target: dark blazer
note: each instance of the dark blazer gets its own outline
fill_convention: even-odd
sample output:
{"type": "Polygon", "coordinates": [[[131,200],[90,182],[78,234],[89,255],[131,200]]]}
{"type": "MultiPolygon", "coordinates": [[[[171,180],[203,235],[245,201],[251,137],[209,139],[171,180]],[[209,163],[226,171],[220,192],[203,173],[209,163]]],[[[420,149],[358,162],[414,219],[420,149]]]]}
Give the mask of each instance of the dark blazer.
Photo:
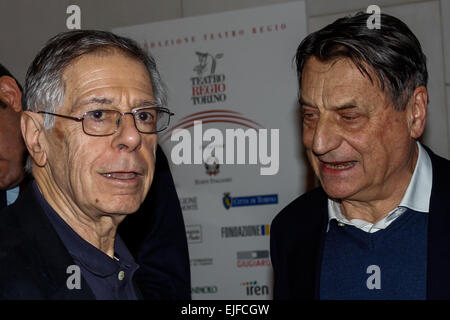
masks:
{"type": "Polygon", "coordinates": [[[0,212],[0,299],[95,299],[93,294],[83,277],[81,277],[81,289],[68,290],[66,283],[67,279],[70,275],[66,273],[67,267],[74,264],[73,259],[63,244],[44,212],[41,208],[30,184],[14,203],[0,212]]]}
{"type": "Polygon", "coordinates": [[[7,205],[6,190],[0,190],[0,210],[6,207],[7,205]]]}
{"type": "MultiPolygon", "coordinates": [[[[323,246],[328,219],[327,196],[322,188],[317,188],[299,197],[282,210],[273,220],[271,228],[271,256],[274,273],[274,299],[319,299],[319,289],[323,246]]],[[[450,299],[450,279],[448,275],[450,268],[450,161],[435,155],[430,149],[426,148],[432,163],[433,178],[428,225],[427,264],[427,299],[450,299]]]]}

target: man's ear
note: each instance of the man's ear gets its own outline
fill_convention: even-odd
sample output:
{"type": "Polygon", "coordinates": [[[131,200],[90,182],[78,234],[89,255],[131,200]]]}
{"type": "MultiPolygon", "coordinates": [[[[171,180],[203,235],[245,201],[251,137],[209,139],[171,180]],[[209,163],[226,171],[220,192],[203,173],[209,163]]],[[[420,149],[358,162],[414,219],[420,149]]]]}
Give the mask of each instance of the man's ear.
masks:
{"type": "Polygon", "coordinates": [[[41,167],[45,166],[47,159],[46,149],[44,145],[46,142],[46,136],[44,132],[44,128],[41,121],[42,120],[41,115],[30,111],[24,111],[21,116],[21,131],[27,148],[30,155],[33,159],[36,164],[41,167]]]}
{"type": "Polygon", "coordinates": [[[428,97],[427,87],[421,86],[415,89],[410,99],[409,106],[410,110],[408,113],[408,121],[410,129],[410,134],[412,138],[416,139],[420,137],[423,133],[425,129],[427,113],[428,97]]]}
{"type": "Polygon", "coordinates": [[[12,108],[16,112],[22,112],[22,107],[21,102],[22,94],[16,82],[12,77],[8,76],[2,76],[0,79],[0,100],[8,106],[12,108]]]}

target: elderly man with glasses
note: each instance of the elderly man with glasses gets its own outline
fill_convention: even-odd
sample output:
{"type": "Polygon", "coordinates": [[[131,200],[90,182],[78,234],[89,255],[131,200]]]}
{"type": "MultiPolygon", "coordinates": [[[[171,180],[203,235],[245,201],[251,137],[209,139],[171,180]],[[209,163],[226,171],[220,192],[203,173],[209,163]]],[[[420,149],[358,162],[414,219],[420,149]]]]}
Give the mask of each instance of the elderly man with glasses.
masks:
{"type": "Polygon", "coordinates": [[[0,298],[7,299],[136,299],[142,297],[132,277],[138,266],[117,233],[117,228],[126,216],[136,212],[144,200],[153,180],[157,142],[157,133],[167,128],[172,114],[165,106],[167,99],[154,59],[148,55],[132,40],[102,31],[71,31],[53,37],[39,53],[28,70],[23,99],[24,111],[21,121],[21,130],[30,156],[26,166],[35,179],[14,204],[3,211],[0,220],[0,298]]]}

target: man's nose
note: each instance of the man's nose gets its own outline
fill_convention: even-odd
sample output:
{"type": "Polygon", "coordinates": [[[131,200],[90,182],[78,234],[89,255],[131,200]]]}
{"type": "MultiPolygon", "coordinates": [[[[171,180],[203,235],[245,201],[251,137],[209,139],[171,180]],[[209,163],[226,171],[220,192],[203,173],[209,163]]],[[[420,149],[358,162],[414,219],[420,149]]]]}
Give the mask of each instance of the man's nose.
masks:
{"type": "Polygon", "coordinates": [[[121,117],[118,127],[118,129],[114,136],[113,143],[113,147],[121,149],[125,149],[128,151],[133,151],[139,148],[142,142],[142,138],[141,134],[137,129],[135,125],[134,118],[132,114],[126,114],[121,117]]]}
{"type": "Polygon", "coordinates": [[[318,156],[323,155],[333,150],[338,148],[341,142],[341,134],[338,126],[334,120],[329,116],[325,116],[320,118],[317,124],[315,129],[313,138],[312,151],[318,156]]]}

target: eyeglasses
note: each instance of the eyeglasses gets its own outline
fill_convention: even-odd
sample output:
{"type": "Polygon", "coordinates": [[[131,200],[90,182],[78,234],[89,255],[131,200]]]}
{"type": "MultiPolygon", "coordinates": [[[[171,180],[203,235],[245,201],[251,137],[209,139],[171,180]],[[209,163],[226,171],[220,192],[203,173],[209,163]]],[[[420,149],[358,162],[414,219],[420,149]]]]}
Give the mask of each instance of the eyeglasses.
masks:
{"type": "Polygon", "coordinates": [[[170,121],[170,117],[174,115],[169,109],[161,107],[149,107],[123,113],[116,110],[107,110],[101,109],[85,112],[82,117],[75,117],[42,111],[36,113],[47,114],[77,121],[82,121],[83,130],[86,134],[96,136],[105,136],[114,134],[118,129],[122,116],[129,114],[133,116],[136,129],[142,133],[150,134],[160,132],[168,128],[170,121]]]}

